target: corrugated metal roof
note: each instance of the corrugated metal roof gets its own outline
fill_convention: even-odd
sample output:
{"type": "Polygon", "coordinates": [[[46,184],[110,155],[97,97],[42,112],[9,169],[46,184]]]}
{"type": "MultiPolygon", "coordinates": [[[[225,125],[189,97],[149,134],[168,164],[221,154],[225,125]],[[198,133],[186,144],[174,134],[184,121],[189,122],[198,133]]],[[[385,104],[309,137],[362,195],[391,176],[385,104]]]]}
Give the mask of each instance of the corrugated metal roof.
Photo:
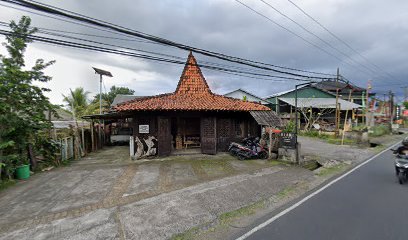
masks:
{"type": "Polygon", "coordinates": [[[275,127],[281,127],[282,125],[281,119],[279,117],[275,112],[271,111],[250,111],[251,116],[252,115],[259,125],[275,127]]]}
{"type": "MultiPolygon", "coordinates": [[[[263,98],[266,99],[276,97],[278,97],[294,91],[296,90],[295,88],[293,89],[292,89],[284,91],[269,95],[263,98]]],[[[308,86],[301,86],[297,88],[297,91],[298,90],[308,87],[314,87],[312,86],[306,85],[308,86]]]]}
{"type": "Polygon", "coordinates": [[[71,121],[52,121],[53,127],[57,129],[67,129],[71,127],[69,126],[75,127],[78,122],[78,127],[82,128],[83,127],[88,127],[89,125],[89,123],[85,121],[77,121],[77,123],[73,120],[71,121]]]}
{"type": "MultiPolygon", "coordinates": [[[[336,99],[334,98],[298,98],[298,104],[297,102],[298,107],[305,107],[324,108],[336,108],[336,99]]],[[[362,106],[342,99],[338,99],[338,103],[340,103],[340,106],[341,110],[350,110],[360,108],[362,108],[362,106]]],[[[280,100],[289,104],[293,106],[295,106],[295,98],[277,98],[280,100]]]]}

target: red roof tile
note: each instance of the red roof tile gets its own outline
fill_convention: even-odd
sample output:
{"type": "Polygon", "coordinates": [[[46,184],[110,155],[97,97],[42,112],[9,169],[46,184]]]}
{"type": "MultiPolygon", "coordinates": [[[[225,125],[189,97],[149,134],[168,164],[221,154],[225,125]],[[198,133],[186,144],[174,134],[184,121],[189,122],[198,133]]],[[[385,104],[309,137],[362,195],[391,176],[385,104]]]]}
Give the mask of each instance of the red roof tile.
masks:
{"type": "Polygon", "coordinates": [[[219,95],[212,93],[192,53],[190,53],[176,89],[174,93],[165,94],[149,97],[135,99],[131,101],[120,104],[115,107],[115,111],[129,111],[152,110],[184,110],[233,111],[261,111],[270,110],[269,108],[259,103],[244,101],[219,95]]]}

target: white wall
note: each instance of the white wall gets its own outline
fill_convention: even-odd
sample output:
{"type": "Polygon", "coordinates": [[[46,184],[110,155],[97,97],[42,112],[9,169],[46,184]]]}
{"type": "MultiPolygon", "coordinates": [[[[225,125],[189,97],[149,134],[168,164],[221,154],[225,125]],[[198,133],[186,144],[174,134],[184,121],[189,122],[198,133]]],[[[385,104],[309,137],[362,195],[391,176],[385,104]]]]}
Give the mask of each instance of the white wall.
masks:
{"type": "Polygon", "coordinates": [[[267,104],[269,103],[260,99],[247,94],[245,92],[239,91],[234,91],[234,92],[227,94],[223,95],[225,96],[234,98],[242,100],[245,99],[242,97],[246,96],[247,101],[250,101],[257,102],[261,101],[262,104],[267,104]]]}

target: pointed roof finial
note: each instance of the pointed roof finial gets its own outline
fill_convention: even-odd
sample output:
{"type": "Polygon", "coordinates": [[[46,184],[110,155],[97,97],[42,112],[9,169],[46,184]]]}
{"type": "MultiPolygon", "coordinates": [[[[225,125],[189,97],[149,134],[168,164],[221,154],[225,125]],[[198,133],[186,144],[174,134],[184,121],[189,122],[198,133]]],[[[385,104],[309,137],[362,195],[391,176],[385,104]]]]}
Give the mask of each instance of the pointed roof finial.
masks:
{"type": "Polygon", "coordinates": [[[183,71],[178,84],[177,88],[175,92],[177,94],[188,94],[195,95],[212,94],[212,93],[200,69],[194,56],[191,51],[190,51],[183,71]]]}

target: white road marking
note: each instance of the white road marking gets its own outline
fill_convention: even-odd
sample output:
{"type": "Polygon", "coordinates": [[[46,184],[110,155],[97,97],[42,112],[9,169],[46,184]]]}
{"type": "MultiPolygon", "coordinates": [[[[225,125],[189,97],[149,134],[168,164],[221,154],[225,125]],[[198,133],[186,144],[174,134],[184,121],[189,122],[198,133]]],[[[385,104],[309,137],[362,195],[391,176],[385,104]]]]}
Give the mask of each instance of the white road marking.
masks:
{"type": "Polygon", "coordinates": [[[370,162],[382,154],[396,146],[400,144],[402,142],[400,141],[377,154],[363,162],[358,165],[344,174],[333,180],[324,186],[312,193],[293,205],[274,216],[266,221],[255,227],[240,237],[235,240],[243,240],[247,238],[259,230],[265,227],[275,221],[279,218],[288,213],[302,204],[313,197],[332,185],[345,177],[366,164],[370,162]]]}

